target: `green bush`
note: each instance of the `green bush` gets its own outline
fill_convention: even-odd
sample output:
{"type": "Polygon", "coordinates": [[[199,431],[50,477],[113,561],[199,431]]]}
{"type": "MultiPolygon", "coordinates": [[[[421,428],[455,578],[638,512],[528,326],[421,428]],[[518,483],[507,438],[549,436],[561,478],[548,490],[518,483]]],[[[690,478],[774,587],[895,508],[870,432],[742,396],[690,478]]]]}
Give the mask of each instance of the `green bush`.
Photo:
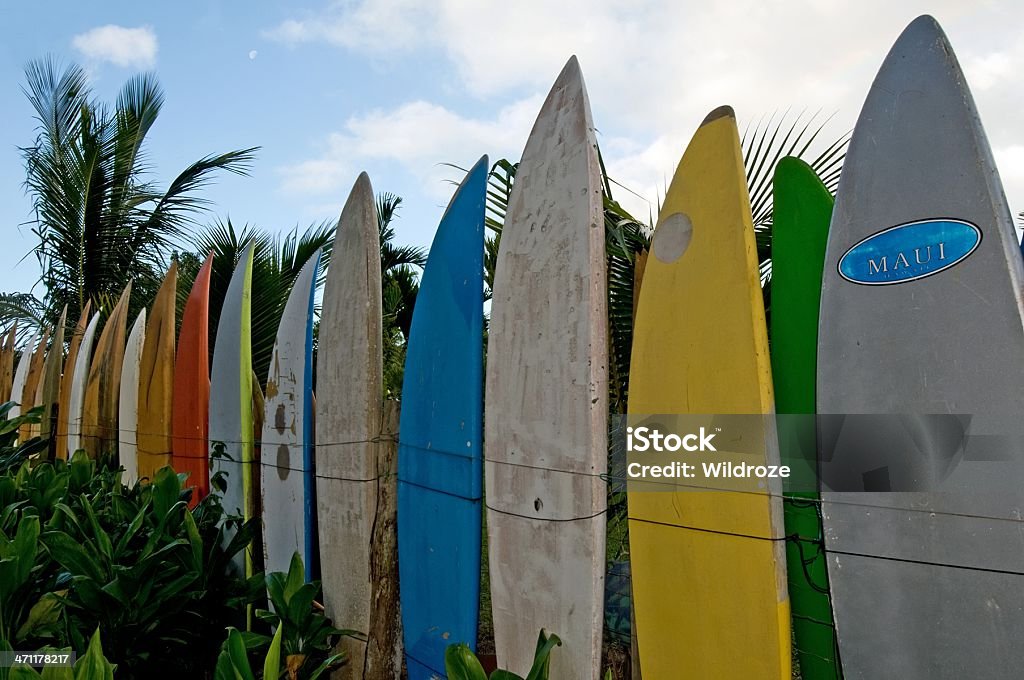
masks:
{"type": "Polygon", "coordinates": [[[168,468],[159,471],[152,483],[124,487],[119,471],[102,469],[80,452],[69,462],[22,463],[0,475],[0,640],[25,650],[51,645],[84,653],[89,645],[82,632],[102,629],[107,656],[118,666],[118,678],[203,677],[214,665],[226,625],[245,625],[247,608],[258,601],[265,590],[262,574],[247,580],[232,570],[231,558],[249,545],[258,527],[254,519],[246,523],[226,516],[216,495],[207,496],[193,511],[187,507],[191,492],[182,488],[183,479],[168,468]]]}

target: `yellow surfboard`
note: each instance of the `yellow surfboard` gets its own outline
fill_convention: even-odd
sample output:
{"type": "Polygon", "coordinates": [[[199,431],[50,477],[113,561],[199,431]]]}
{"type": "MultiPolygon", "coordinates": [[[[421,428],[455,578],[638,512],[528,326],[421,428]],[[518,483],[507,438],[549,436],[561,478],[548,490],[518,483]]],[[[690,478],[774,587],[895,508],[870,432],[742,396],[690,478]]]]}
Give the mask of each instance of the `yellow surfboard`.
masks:
{"type": "MultiPolygon", "coordinates": [[[[724,106],[709,114],[688,145],[668,190],[644,269],[637,310],[631,363],[629,419],[659,414],[768,414],[774,410],[766,327],[751,214],[733,109],[724,106]]],[[[790,680],[791,674],[790,627],[786,580],[781,494],[719,489],[730,484],[697,477],[659,491],[640,491],[630,480],[628,501],[632,580],[639,654],[644,676],[654,678],[745,678],[790,680]]],[[[773,429],[760,427],[761,418],[745,420],[759,423],[754,440],[754,458],[778,465],[778,449],[773,429]]]]}
{"type": "Polygon", "coordinates": [[[137,434],[137,462],[138,478],[152,480],[159,469],[171,464],[172,444],[172,407],[173,373],[175,354],[175,311],[177,272],[177,263],[172,263],[154,300],[148,319],[139,370],[137,434]]]}

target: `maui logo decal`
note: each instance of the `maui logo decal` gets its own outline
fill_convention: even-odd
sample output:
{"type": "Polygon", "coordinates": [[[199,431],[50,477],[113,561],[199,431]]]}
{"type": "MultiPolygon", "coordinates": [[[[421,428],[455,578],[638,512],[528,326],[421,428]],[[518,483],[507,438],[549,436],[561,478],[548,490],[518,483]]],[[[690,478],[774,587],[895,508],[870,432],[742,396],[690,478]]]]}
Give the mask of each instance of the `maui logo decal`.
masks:
{"type": "Polygon", "coordinates": [[[962,219],[940,218],[918,221],[894,226],[867,237],[850,248],[839,261],[838,272],[845,280],[862,285],[888,285],[904,283],[927,277],[950,268],[964,260],[976,250],[982,239],[981,230],[975,225],[962,219]]]}

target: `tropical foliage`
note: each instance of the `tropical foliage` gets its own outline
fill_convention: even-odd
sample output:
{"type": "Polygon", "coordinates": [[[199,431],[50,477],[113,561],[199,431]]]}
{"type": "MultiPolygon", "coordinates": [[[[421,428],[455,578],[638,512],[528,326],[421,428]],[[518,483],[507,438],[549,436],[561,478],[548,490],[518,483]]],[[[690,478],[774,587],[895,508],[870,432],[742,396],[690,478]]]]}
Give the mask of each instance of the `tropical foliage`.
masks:
{"type": "Polygon", "coordinates": [[[556,634],[549,635],[542,629],[538,637],[534,660],[530,670],[525,678],[506,670],[496,670],[488,677],[477,657],[469,647],[462,643],[448,645],[445,654],[445,670],[449,680],[549,680],[550,656],[555,647],[563,644],[556,634]]]}
{"type": "Polygon", "coordinates": [[[322,287],[330,261],[335,231],[334,223],[327,222],[312,224],[300,233],[297,227],[279,236],[247,225],[238,232],[230,220],[216,222],[192,238],[196,253],[184,253],[179,256],[180,268],[178,293],[179,317],[202,261],[213,252],[209,322],[211,361],[214,348],[217,325],[230,280],[243,251],[252,243],[254,248],[252,278],[251,333],[253,369],[261,386],[266,382],[279,323],[294,282],[303,266],[319,249],[322,253],[320,274],[317,280],[317,288],[322,287]]]}
{"type": "Polygon", "coordinates": [[[86,652],[88,642],[82,632],[103,629],[106,654],[117,665],[119,678],[181,677],[200,674],[214,665],[225,625],[244,625],[246,608],[263,594],[263,575],[246,580],[233,572],[230,559],[249,544],[257,527],[253,520],[242,525],[227,542],[228,527],[239,527],[240,520],[227,518],[216,495],[210,495],[190,511],[187,504],[191,492],[183,489],[181,479],[166,467],[150,485],[122,486],[120,471],[105,470],[79,452],[70,462],[24,463],[0,476],[0,573],[0,641],[20,649],[34,649],[46,645],[86,652]]]}
{"type": "Polygon", "coordinates": [[[381,255],[382,301],[383,320],[382,327],[383,343],[384,386],[386,398],[396,399],[400,397],[404,365],[406,344],[408,340],[414,305],[419,289],[418,272],[425,265],[427,256],[425,249],[413,246],[397,246],[394,242],[395,237],[394,222],[402,202],[401,196],[385,192],[377,196],[377,212],[381,255]]]}
{"type": "Polygon", "coordinates": [[[76,320],[88,299],[97,307],[116,299],[128,280],[133,282],[130,317],[154,296],[173,246],[208,205],[196,194],[220,171],[246,175],[256,149],[252,148],[205,156],[184,169],[163,189],[150,180],[145,141],[161,110],[165,95],[152,74],[137,75],[124,84],[112,107],[94,99],[85,70],[75,65],[62,67],[50,58],[32,62],[26,69],[26,94],[35,111],[38,126],[35,141],[22,150],[26,172],[25,186],[31,198],[34,215],[31,225],[38,241],[31,252],[40,264],[42,299],[20,293],[0,296],[0,323],[7,325],[16,318],[33,322],[20,327],[54,323],[66,304],[69,317],[76,320]]]}

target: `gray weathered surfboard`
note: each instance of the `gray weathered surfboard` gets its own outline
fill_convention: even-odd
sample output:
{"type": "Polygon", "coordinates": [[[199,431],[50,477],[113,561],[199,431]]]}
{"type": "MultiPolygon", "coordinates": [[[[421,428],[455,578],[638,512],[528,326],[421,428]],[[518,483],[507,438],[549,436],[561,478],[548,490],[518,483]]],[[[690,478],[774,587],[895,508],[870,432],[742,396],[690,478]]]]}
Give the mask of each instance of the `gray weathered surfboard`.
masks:
{"type": "Polygon", "coordinates": [[[912,22],[890,51],[869,93],[852,138],[831,223],[822,293],[818,359],[818,412],[822,414],[902,414],[898,418],[834,420],[823,429],[823,520],[840,654],[846,678],[1018,678],[1024,657],[1018,634],[1024,625],[1024,544],[1021,540],[1024,499],[1022,434],[1024,407],[1024,274],[1010,214],[978,114],[952,50],[936,21],[927,15],[912,22]]]}
{"type": "Polygon", "coordinates": [[[551,677],[580,679],[600,677],[605,555],[606,500],[607,420],[607,333],[605,252],[600,175],[590,109],[580,68],[574,56],[565,66],[544,103],[522,156],[504,225],[495,277],[486,371],[485,468],[489,562],[496,651],[500,667],[525,675],[531,665],[539,629],[560,635],[565,644],[552,654],[551,677]]]}
{"type": "MultiPolygon", "coordinates": [[[[324,292],[317,363],[316,457],[318,526],[325,610],[339,627],[369,632],[371,599],[370,550],[377,500],[377,456],[382,414],[383,388],[381,342],[382,311],[379,237],[373,191],[368,177],[364,172],[357,179],[340,217],[324,292]]],[[[342,678],[362,678],[367,644],[346,636],[340,645],[350,660],[339,672],[342,678]]]]}

